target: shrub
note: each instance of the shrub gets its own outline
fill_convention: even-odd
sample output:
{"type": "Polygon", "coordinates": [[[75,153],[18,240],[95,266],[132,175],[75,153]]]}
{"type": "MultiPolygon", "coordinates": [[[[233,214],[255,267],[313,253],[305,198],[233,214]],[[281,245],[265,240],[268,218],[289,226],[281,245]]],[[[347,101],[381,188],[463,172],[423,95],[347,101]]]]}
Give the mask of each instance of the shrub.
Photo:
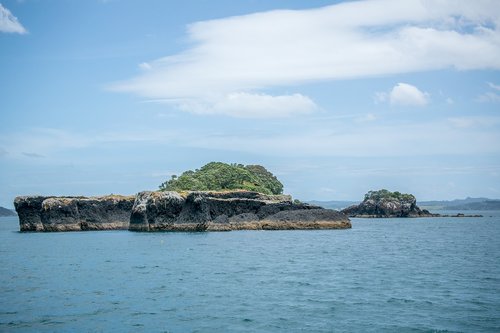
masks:
{"type": "Polygon", "coordinates": [[[266,194],[282,194],[283,190],[283,185],[274,175],[262,166],[258,165],[227,164],[220,162],[212,162],[194,171],[189,170],[183,173],[179,176],[173,175],[170,180],[165,182],[160,185],[160,190],[165,191],[213,191],[236,190],[244,190],[253,191],[266,194]]]}

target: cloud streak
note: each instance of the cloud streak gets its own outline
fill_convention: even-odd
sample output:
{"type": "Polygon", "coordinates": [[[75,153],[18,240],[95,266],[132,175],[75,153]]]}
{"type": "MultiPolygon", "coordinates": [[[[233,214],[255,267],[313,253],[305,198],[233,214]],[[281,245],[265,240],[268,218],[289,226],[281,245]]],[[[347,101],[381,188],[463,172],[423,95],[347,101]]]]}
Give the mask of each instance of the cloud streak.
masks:
{"type": "Polygon", "coordinates": [[[25,34],[28,32],[27,31],[18,20],[8,9],[4,7],[0,3],[0,32],[7,33],[12,33],[25,34]]]}
{"type": "MultiPolygon", "coordinates": [[[[243,111],[248,118],[254,115],[261,116],[270,105],[266,103],[257,103],[238,113],[235,108],[223,109],[228,96],[250,94],[257,96],[268,88],[285,87],[314,81],[337,80],[452,68],[460,70],[485,69],[500,69],[500,13],[500,3],[496,1],[437,1],[415,0],[398,1],[386,0],[348,2],[316,9],[302,10],[277,10],[195,23],[188,26],[188,37],[192,44],[190,48],[180,53],[149,62],[150,68],[135,78],[113,84],[110,88],[117,91],[129,92],[151,99],[168,99],[186,111],[196,112],[198,105],[205,104],[212,112],[240,116],[243,111]]],[[[267,112],[267,116],[283,115],[278,106],[267,112]]],[[[275,96],[270,101],[279,105],[288,96],[275,96]]]]}

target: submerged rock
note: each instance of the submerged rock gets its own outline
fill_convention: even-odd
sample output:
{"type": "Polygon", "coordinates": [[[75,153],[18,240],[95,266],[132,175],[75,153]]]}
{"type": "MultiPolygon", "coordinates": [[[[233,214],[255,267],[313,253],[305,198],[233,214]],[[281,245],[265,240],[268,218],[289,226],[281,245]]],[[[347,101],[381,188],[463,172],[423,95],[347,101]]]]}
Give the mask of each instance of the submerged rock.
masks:
{"type": "Polygon", "coordinates": [[[99,230],[128,229],[130,217],[130,213],[136,196],[131,196],[109,195],[110,196],[92,197],[69,197],[21,196],[15,198],[14,205],[19,217],[21,231],[66,231],[99,230]]]}

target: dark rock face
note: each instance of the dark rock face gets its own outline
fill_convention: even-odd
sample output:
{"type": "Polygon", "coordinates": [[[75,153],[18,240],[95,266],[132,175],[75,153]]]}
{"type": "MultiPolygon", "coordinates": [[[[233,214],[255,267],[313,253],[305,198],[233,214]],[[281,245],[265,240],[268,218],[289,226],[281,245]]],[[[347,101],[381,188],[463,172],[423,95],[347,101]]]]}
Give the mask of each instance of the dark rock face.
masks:
{"type": "Polygon", "coordinates": [[[134,196],[127,196],[109,195],[111,196],[93,197],[56,197],[34,196],[23,196],[15,198],[14,205],[19,217],[21,231],[66,231],[99,230],[127,229],[129,224],[130,214],[135,198],[134,196]]]}
{"type": "Polygon", "coordinates": [[[43,226],[41,220],[41,214],[42,202],[51,197],[35,196],[21,196],[15,198],[14,205],[20,221],[20,231],[43,231],[43,226]]]}
{"type": "Polygon", "coordinates": [[[234,192],[191,192],[183,196],[176,192],[142,192],[137,195],[132,212],[129,230],[136,231],[223,231],[249,229],[324,229],[347,228],[351,227],[349,220],[345,215],[338,212],[311,205],[293,203],[290,196],[282,195],[265,195],[254,192],[236,191],[234,192]]]}
{"type": "Polygon", "coordinates": [[[342,210],[343,213],[350,217],[380,218],[397,217],[431,217],[440,216],[437,214],[433,214],[426,210],[422,210],[417,206],[415,197],[411,196],[411,198],[402,199],[390,198],[373,199],[369,198],[365,198],[365,200],[358,205],[353,205],[342,210]]]}
{"type": "Polygon", "coordinates": [[[19,216],[21,231],[70,231],[127,229],[133,231],[223,231],[249,229],[338,229],[351,227],[349,219],[342,213],[302,203],[293,203],[290,196],[282,195],[265,195],[254,192],[235,191],[233,192],[190,192],[186,193],[168,192],[141,192],[135,196],[66,197],[25,196],[15,198],[14,204],[19,216]]]}

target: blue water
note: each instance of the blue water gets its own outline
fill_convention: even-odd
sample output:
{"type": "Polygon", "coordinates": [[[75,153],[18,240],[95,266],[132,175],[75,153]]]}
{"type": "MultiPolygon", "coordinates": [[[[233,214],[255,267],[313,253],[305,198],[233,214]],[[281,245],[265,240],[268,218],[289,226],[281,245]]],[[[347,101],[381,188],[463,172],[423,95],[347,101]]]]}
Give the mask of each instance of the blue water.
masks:
{"type": "Polygon", "coordinates": [[[485,218],[369,219],[353,219],[352,230],[300,231],[244,231],[201,233],[136,233],[121,231],[54,233],[18,233],[17,218],[0,218],[0,331],[17,332],[330,332],[500,332],[500,212],[485,212],[485,218]]]}

